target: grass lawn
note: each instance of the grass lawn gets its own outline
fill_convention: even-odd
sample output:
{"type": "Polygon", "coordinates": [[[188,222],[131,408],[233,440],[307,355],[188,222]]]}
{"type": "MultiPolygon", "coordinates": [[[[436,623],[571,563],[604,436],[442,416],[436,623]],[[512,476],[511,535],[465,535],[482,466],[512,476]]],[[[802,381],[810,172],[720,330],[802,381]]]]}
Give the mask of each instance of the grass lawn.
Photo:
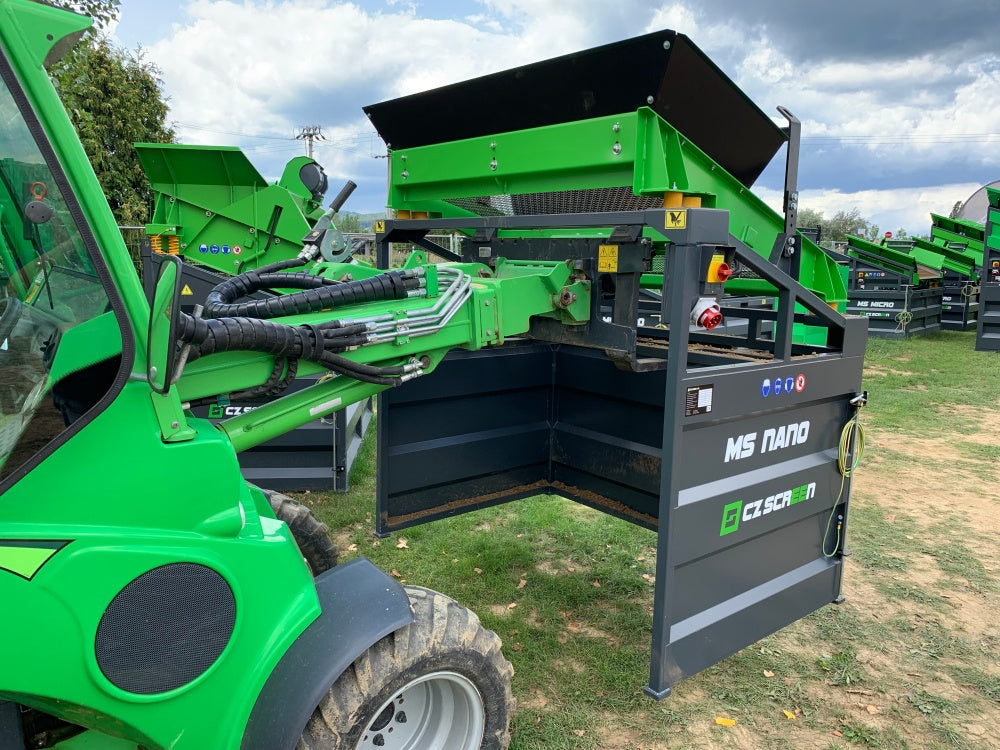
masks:
{"type": "Polygon", "coordinates": [[[402,581],[441,590],[475,611],[504,641],[504,652],[515,668],[514,691],[517,702],[511,747],[516,750],[574,748],[1000,748],[1000,354],[974,352],[974,334],[945,332],[922,340],[869,342],[864,381],[871,398],[862,415],[869,444],[855,479],[848,525],[844,605],[828,606],[675,687],[672,696],[659,704],[643,695],[649,659],[655,543],[654,533],[558,498],[542,496],[413,528],[380,540],[372,536],[374,505],[373,430],[355,466],[349,494],[298,494],[332,530],[345,559],[364,554],[402,581]],[[735,720],[733,726],[718,725],[716,718],[735,720]]]}

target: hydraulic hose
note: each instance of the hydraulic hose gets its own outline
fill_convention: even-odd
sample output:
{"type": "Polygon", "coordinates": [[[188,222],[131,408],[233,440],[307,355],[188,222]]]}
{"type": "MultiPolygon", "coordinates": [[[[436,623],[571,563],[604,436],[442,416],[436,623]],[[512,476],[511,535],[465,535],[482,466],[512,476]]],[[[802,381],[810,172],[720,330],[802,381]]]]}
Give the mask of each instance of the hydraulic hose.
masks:
{"type": "Polygon", "coordinates": [[[393,271],[353,282],[337,282],[307,273],[279,273],[284,269],[301,265],[299,259],[278,262],[255,272],[245,272],[216,286],[194,316],[180,312],[176,334],[188,361],[227,351],[257,351],[275,356],[276,366],[265,389],[274,389],[286,365],[289,373],[299,359],[310,360],[329,370],[361,381],[392,387],[420,375],[429,362],[413,360],[403,365],[378,366],[355,362],[340,353],[388,340],[404,331],[411,338],[440,331],[469,297],[471,277],[454,269],[441,269],[441,296],[432,306],[407,312],[401,320],[394,313],[377,313],[329,320],[316,324],[288,325],[267,318],[329,310],[336,307],[426,295],[422,268],[393,271]],[[261,300],[237,301],[248,294],[271,287],[304,289],[303,291],[261,300]]]}
{"type": "Polygon", "coordinates": [[[301,267],[307,263],[308,259],[304,257],[297,257],[279,261],[256,269],[258,275],[270,273],[275,273],[292,268],[301,267]]]}
{"type": "Polygon", "coordinates": [[[209,293],[204,305],[204,315],[209,318],[233,317],[262,319],[321,311],[341,306],[394,299],[405,299],[411,291],[419,288],[420,281],[415,271],[390,271],[370,278],[347,282],[338,282],[306,273],[263,273],[250,271],[222,282],[209,293]],[[259,300],[237,301],[258,291],[275,288],[301,289],[305,291],[259,300]]]}
{"type": "Polygon", "coordinates": [[[292,326],[250,318],[228,318],[202,319],[181,312],[178,324],[178,339],[191,346],[188,362],[210,354],[228,351],[257,351],[292,360],[305,359],[313,361],[331,370],[357,379],[382,385],[395,385],[401,383],[399,376],[415,371],[411,365],[379,367],[354,362],[336,353],[361,346],[369,342],[368,324],[337,325],[340,321],[332,321],[321,326],[313,325],[292,326]]]}

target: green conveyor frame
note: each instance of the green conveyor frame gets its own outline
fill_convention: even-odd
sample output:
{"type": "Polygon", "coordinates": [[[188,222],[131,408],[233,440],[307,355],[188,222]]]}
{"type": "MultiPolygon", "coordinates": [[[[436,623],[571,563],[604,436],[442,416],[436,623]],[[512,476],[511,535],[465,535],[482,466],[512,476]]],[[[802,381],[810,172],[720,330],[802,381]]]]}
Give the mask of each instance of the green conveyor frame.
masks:
{"type": "Polygon", "coordinates": [[[881,244],[892,249],[901,251],[910,255],[920,264],[942,273],[949,271],[969,280],[977,280],[979,275],[978,270],[981,266],[981,255],[978,261],[974,253],[966,249],[958,249],[951,245],[936,244],[930,241],[919,238],[908,238],[903,240],[883,239],[881,244]]]}
{"type": "Polygon", "coordinates": [[[975,259],[977,268],[982,268],[985,249],[985,228],[982,224],[962,219],[945,217],[937,214],[931,213],[932,224],[931,229],[931,240],[934,244],[952,247],[963,247],[967,254],[975,259]]]}

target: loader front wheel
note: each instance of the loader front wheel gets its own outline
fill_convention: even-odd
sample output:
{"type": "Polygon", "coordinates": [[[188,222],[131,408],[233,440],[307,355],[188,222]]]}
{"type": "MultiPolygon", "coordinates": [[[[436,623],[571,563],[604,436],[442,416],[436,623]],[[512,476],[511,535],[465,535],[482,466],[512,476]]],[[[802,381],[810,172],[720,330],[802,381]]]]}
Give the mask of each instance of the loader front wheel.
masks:
{"type": "Polygon", "coordinates": [[[289,528],[302,555],[314,576],[336,566],[339,558],[339,550],[330,537],[328,527],[317,519],[308,508],[287,495],[272,490],[261,488],[268,500],[277,519],[286,523],[289,528]]]}
{"type": "Polygon", "coordinates": [[[296,750],[418,750],[502,750],[509,745],[509,720],[514,707],[510,684],[513,668],[501,653],[499,637],[482,626],[475,614],[444,595],[425,588],[408,586],[406,590],[416,619],[411,624],[383,638],[355,661],[331,688],[310,719],[296,750]]]}

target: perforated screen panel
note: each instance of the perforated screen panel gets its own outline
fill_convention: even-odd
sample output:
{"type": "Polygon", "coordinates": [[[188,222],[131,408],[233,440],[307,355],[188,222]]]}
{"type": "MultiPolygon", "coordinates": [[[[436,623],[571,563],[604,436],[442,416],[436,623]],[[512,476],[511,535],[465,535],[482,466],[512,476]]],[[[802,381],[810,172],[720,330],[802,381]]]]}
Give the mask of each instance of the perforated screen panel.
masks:
{"type": "Polygon", "coordinates": [[[446,202],[481,216],[501,216],[628,211],[642,210],[662,207],[662,197],[635,196],[629,187],[602,188],[513,195],[483,196],[468,198],[451,199],[446,202]]]}
{"type": "Polygon", "coordinates": [[[193,681],[213,664],[225,648],[233,632],[236,611],[233,593],[225,579],[210,567],[192,563],[176,563],[153,569],[135,579],[117,594],[107,608],[96,631],[95,650],[99,667],[110,682],[128,692],[146,695],[170,691],[193,681]]]}

